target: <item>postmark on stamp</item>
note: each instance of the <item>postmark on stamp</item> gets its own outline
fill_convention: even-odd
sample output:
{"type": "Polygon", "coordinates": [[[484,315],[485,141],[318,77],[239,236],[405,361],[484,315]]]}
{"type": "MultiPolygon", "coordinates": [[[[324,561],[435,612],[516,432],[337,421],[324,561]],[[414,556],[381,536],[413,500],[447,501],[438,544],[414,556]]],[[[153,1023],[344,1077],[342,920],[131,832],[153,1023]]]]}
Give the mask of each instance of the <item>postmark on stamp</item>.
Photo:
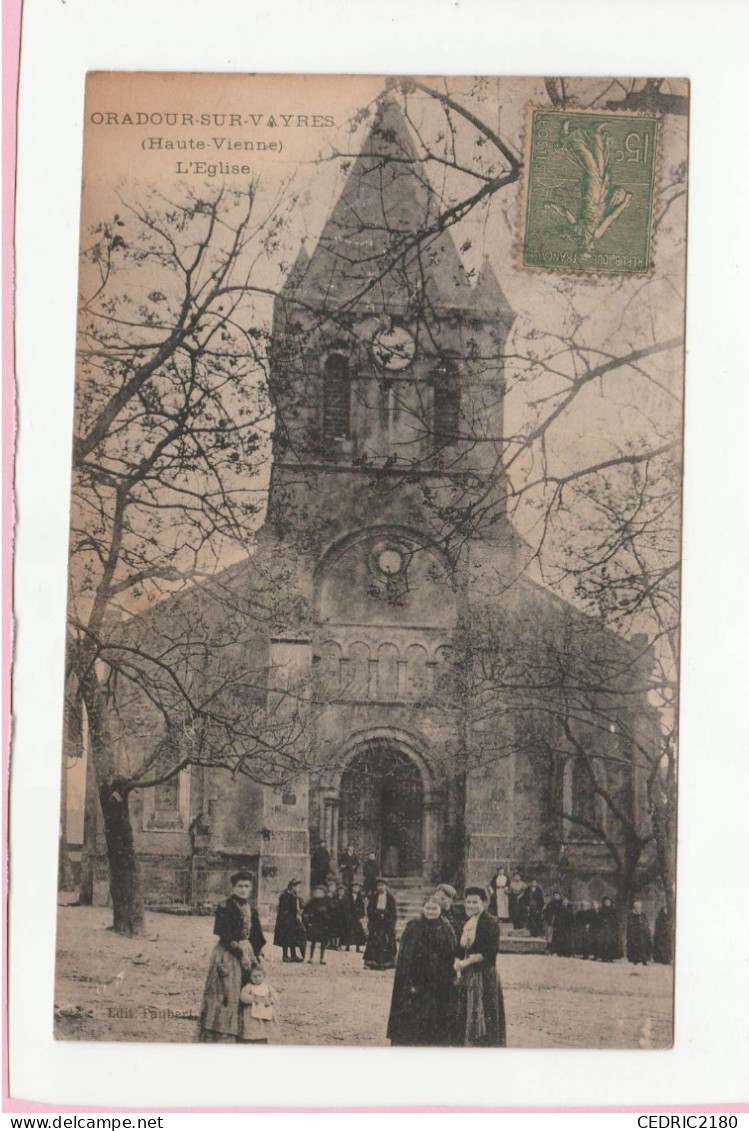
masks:
{"type": "Polygon", "coordinates": [[[658,144],[658,117],[615,112],[575,111],[530,107],[526,139],[525,188],[521,233],[520,264],[524,268],[620,274],[648,274],[652,265],[652,223],[658,144]]]}

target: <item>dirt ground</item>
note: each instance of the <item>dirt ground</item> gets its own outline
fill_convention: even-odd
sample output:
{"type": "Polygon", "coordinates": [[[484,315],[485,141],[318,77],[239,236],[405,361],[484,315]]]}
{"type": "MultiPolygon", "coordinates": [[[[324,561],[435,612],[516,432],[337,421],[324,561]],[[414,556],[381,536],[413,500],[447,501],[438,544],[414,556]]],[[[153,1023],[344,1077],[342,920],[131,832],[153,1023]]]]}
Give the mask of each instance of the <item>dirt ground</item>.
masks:
{"type": "MultiPolygon", "coordinates": [[[[146,937],[126,940],[107,929],[112,913],[106,908],[60,906],[58,928],[58,963],[55,997],[55,1034],[58,1039],[175,1042],[194,1042],[204,980],[213,943],[213,918],[148,913],[146,937]]],[[[663,1048],[671,1045],[672,967],[633,967],[624,960],[610,964],[541,955],[502,954],[499,961],[508,1024],[508,1046],[518,1048],[663,1048]]],[[[279,950],[270,944],[266,948],[268,980],[277,991],[278,1017],[273,1043],[293,1045],[388,1045],[385,1035],[393,972],[364,970],[360,954],[329,951],[326,966],[281,964],[279,950]]]]}

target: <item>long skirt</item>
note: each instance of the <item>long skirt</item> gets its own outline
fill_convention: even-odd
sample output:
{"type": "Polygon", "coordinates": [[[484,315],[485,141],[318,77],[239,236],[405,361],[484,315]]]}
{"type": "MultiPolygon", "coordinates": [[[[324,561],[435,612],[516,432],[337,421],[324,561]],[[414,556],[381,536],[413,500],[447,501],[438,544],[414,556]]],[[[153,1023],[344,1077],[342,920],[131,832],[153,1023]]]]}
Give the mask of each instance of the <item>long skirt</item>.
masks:
{"type": "Polygon", "coordinates": [[[243,972],[239,958],[218,942],[211,955],[198,1024],[198,1043],[235,1043],[240,1035],[240,994],[242,986],[243,972]]]}
{"type": "Polygon", "coordinates": [[[508,913],[514,929],[523,929],[526,925],[526,913],[525,908],[520,900],[520,893],[510,892],[508,896],[508,913]]]}
{"type": "Polygon", "coordinates": [[[599,925],[597,948],[598,957],[607,962],[622,958],[622,952],[618,920],[612,916],[608,918],[601,918],[599,925]]]}
{"type": "Polygon", "coordinates": [[[543,937],[543,927],[542,910],[536,908],[528,909],[527,916],[527,926],[531,936],[536,937],[543,937]]]}
{"type": "Polygon", "coordinates": [[[669,915],[663,910],[656,917],[653,940],[653,957],[655,962],[661,964],[670,964],[672,960],[672,938],[669,915]]]}
{"type": "Polygon", "coordinates": [[[452,1045],[462,1047],[506,1047],[506,1025],[502,989],[494,963],[483,963],[465,968],[462,972],[455,991],[452,1045]]]}
{"type": "Polygon", "coordinates": [[[649,927],[645,916],[630,915],[627,922],[626,941],[626,957],[632,963],[646,963],[652,960],[652,944],[649,927]]]}
{"type": "Polygon", "coordinates": [[[389,969],[395,965],[396,953],[396,941],[394,929],[377,916],[371,923],[368,939],[363,956],[364,966],[375,969],[389,969]]]}

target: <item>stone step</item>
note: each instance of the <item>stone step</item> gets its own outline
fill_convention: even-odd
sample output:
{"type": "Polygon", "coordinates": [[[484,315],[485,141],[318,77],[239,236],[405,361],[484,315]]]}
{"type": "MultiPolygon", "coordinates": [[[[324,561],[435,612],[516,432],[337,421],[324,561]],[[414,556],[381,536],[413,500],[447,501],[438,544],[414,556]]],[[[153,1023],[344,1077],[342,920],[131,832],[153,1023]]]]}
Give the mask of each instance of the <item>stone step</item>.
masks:
{"type": "Polygon", "coordinates": [[[546,939],[528,936],[510,935],[500,932],[500,953],[541,954],[546,952],[546,939]]]}

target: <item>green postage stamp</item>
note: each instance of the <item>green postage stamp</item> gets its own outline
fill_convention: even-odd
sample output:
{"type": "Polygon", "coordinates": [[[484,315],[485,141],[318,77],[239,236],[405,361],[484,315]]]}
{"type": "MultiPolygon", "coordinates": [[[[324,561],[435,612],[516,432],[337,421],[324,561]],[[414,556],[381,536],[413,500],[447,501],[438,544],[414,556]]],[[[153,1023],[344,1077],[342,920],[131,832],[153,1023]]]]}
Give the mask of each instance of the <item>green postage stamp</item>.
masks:
{"type": "Polygon", "coordinates": [[[553,110],[531,107],[526,138],[526,168],[525,207],[522,223],[521,265],[528,268],[620,274],[647,274],[651,268],[651,241],[658,138],[658,117],[623,113],[553,110]]]}

